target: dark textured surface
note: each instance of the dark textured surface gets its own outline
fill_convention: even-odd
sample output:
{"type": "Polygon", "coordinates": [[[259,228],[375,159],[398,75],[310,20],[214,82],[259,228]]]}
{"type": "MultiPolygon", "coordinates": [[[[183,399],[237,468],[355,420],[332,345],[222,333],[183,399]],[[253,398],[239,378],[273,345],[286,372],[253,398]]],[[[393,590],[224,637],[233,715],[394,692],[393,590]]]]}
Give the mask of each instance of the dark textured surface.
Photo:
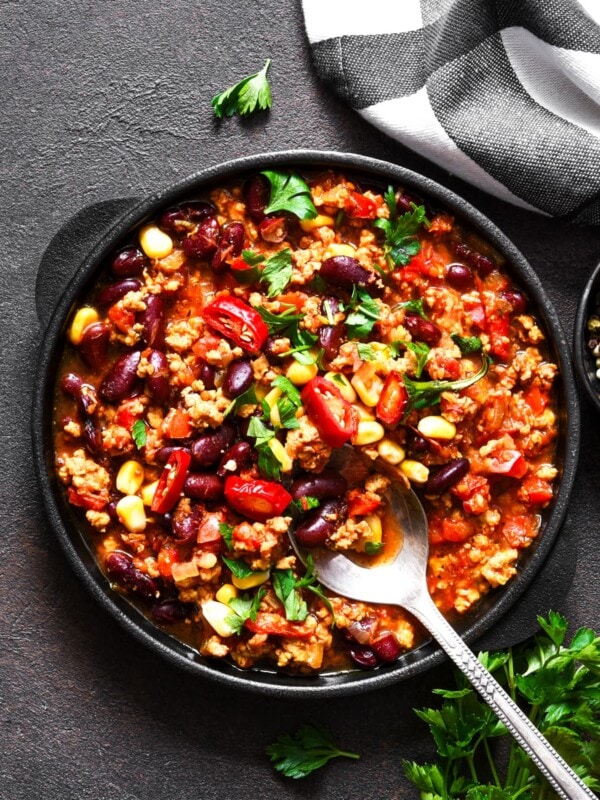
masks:
{"type": "MultiPolygon", "coordinates": [[[[60,227],[83,206],[117,197],[141,196],[208,164],[245,154],[297,146],[354,151],[401,163],[444,183],[474,203],[510,236],[536,269],[570,334],[578,295],[600,255],[600,231],[575,229],[511,208],[454,179],[370,128],[325,91],[314,78],[296,3],[244,0],[228,15],[215,0],[198,5],[183,0],[99,3],[50,0],[36,5],[30,0],[0,5],[0,23],[5,33],[2,55],[3,214],[0,218],[2,360],[0,473],[2,477],[0,712],[0,798],[23,800],[43,796],[49,800],[159,800],[306,797],[376,800],[416,797],[402,776],[401,759],[429,754],[430,746],[409,709],[431,700],[427,689],[448,678],[447,668],[368,695],[324,702],[273,701],[223,689],[175,671],[132,639],[99,610],[72,573],[45,522],[34,479],[29,434],[30,391],[40,337],[35,300],[36,273],[41,256],[60,227]],[[336,763],[303,783],[285,782],[272,773],[262,750],[276,735],[309,720],[327,723],[341,743],[363,754],[360,763],[336,763]],[[209,104],[212,94],[261,65],[271,55],[274,111],[245,121],[213,122],[209,104]]],[[[583,443],[581,464],[558,554],[569,570],[577,553],[575,579],[569,592],[551,576],[539,579],[544,591],[540,609],[517,609],[512,622],[559,603],[575,625],[599,623],[598,571],[598,419],[583,396],[583,443]]]]}

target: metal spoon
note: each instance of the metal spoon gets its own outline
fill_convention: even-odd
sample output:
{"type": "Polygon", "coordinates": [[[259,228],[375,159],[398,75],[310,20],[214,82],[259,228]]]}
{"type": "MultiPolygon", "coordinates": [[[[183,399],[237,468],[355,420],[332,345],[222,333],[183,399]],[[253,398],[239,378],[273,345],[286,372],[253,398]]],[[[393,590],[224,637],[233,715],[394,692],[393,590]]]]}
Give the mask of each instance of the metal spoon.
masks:
{"type": "MultiPolygon", "coordinates": [[[[386,495],[390,511],[403,535],[402,544],[394,559],[369,568],[362,567],[341,553],[319,548],[310,550],[319,580],[323,585],[342,596],[363,601],[401,606],[415,616],[428,630],[498,716],[563,800],[596,800],[596,796],[591,792],[484,667],[438,610],[429,594],[426,582],[426,570],[428,558],[428,524],[422,505],[412,490],[398,484],[392,484],[386,495]]],[[[290,531],[292,544],[299,558],[306,564],[307,551],[298,545],[294,533],[290,531]]]]}

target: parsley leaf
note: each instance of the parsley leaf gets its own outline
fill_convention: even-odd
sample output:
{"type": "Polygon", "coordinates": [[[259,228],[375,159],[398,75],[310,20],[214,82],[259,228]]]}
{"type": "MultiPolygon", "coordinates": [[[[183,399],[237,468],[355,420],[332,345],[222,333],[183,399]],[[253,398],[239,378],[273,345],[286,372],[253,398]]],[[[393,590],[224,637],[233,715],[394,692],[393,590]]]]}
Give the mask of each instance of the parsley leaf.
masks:
{"type": "Polygon", "coordinates": [[[378,553],[382,550],[384,546],[384,542],[379,542],[367,541],[365,544],[365,553],[368,555],[374,555],[378,553]]]}
{"type": "Polygon", "coordinates": [[[286,570],[273,570],[272,575],[272,584],[275,594],[282,603],[284,607],[286,619],[290,621],[304,621],[308,615],[308,608],[306,603],[303,599],[292,570],[287,568],[286,570]]]}
{"type": "Polygon", "coordinates": [[[245,621],[248,619],[255,621],[257,616],[261,600],[266,595],[266,588],[262,585],[253,596],[246,594],[232,598],[228,602],[228,606],[232,609],[232,613],[227,616],[225,620],[237,634],[241,634],[245,621]]]}
{"type": "Polygon", "coordinates": [[[234,528],[235,527],[221,521],[219,524],[219,532],[223,539],[228,549],[232,549],[232,536],[234,528]]]}
{"type": "Polygon", "coordinates": [[[389,269],[408,264],[412,256],[416,255],[420,250],[421,245],[416,236],[417,232],[422,225],[429,226],[424,206],[411,203],[411,210],[398,217],[395,195],[393,187],[389,187],[384,196],[390,212],[390,219],[379,218],[372,224],[383,231],[385,236],[384,252],[389,269]]]}
{"type": "Polygon", "coordinates": [[[403,302],[398,304],[397,308],[403,308],[407,311],[418,315],[424,319],[427,319],[424,309],[423,302],[423,298],[419,298],[403,302]]]}
{"type": "Polygon", "coordinates": [[[267,444],[257,448],[258,454],[258,459],[257,464],[260,472],[269,479],[279,480],[281,476],[281,464],[276,455],[267,444]]]}
{"type": "Polygon", "coordinates": [[[224,115],[229,117],[235,114],[247,115],[257,110],[265,110],[270,108],[272,103],[270,86],[266,75],[272,60],[267,59],[263,68],[258,72],[243,79],[214,97],[211,102],[215,115],[220,119],[224,115]]]}
{"type": "Polygon", "coordinates": [[[463,337],[458,334],[454,333],[450,335],[452,339],[459,348],[463,354],[467,355],[480,352],[482,351],[483,345],[481,339],[475,336],[469,337],[463,337]]]}
{"type": "Polygon", "coordinates": [[[254,385],[252,385],[248,390],[240,395],[231,402],[224,413],[225,417],[232,413],[236,413],[243,405],[258,405],[258,400],[254,385]]]}
{"type": "Polygon", "coordinates": [[[376,361],[377,359],[377,354],[375,350],[372,345],[363,343],[359,343],[357,346],[358,354],[361,360],[369,362],[376,361]]]}
{"type": "Polygon", "coordinates": [[[370,333],[379,317],[379,305],[368,293],[365,289],[354,286],[350,303],[352,311],[345,320],[346,327],[350,338],[364,338],[370,333]]]}
{"type": "Polygon", "coordinates": [[[441,393],[445,391],[451,391],[456,392],[468,387],[475,383],[486,375],[491,362],[487,355],[484,355],[481,369],[475,374],[469,377],[453,381],[442,380],[422,381],[414,381],[406,375],[403,376],[404,383],[409,397],[409,409],[418,409],[439,403],[441,393]]]}
{"type": "Polygon", "coordinates": [[[133,424],[131,430],[131,434],[136,447],[138,450],[145,446],[147,441],[147,424],[143,419],[138,419],[133,424]]]}
{"type": "Polygon", "coordinates": [[[279,333],[286,336],[290,330],[298,327],[298,323],[304,318],[304,314],[294,314],[295,306],[290,305],[280,314],[276,314],[265,309],[260,306],[255,308],[261,316],[263,320],[268,326],[270,334],[279,333]]]}
{"type": "Polygon", "coordinates": [[[251,250],[245,249],[242,252],[242,257],[245,262],[250,266],[256,266],[261,263],[265,261],[265,257],[263,254],[257,253],[251,250]]]}
{"type": "Polygon", "coordinates": [[[406,342],[406,348],[414,353],[417,359],[417,364],[415,372],[415,376],[420,379],[422,371],[429,357],[430,349],[428,345],[422,342],[406,342]]]}
{"type": "Polygon", "coordinates": [[[266,752],[272,762],[275,769],[288,777],[296,779],[305,777],[315,770],[323,766],[334,757],[360,758],[358,754],[339,749],[326,729],[307,724],[302,726],[293,735],[284,734],[266,748],[266,752]]]}
{"type": "Polygon", "coordinates": [[[274,430],[266,426],[264,422],[258,417],[255,416],[251,418],[248,426],[247,435],[256,439],[255,446],[258,447],[267,443],[271,439],[276,435],[274,430]]]}
{"type": "Polygon", "coordinates": [[[294,173],[274,170],[266,170],[261,173],[266,176],[271,185],[269,204],[264,210],[265,215],[278,211],[287,211],[294,214],[300,219],[312,219],[317,217],[317,211],[313,203],[311,193],[307,183],[294,173]]]}
{"type": "Polygon", "coordinates": [[[246,562],[241,559],[237,559],[229,558],[223,555],[221,557],[230,570],[233,576],[240,579],[248,577],[253,574],[253,571],[246,562]]]}
{"type": "Polygon", "coordinates": [[[320,506],[320,502],[317,498],[309,496],[305,496],[296,501],[293,501],[293,505],[302,513],[312,509],[320,506]]]}
{"type": "Polygon", "coordinates": [[[268,283],[268,291],[267,295],[270,299],[281,293],[291,280],[293,268],[292,253],[290,248],[285,248],[276,253],[268,259],[261,275],[260,281],[268,283]]]}
{"type": "Polygon", "coordinates": [[[280,374],[272,383],[272,387],[279,388],[282,394],[276,403],[280,426],[287,429],[294,429],[299,428],[300,424],[295,414],[302,404],[301,396],[297,388],[293,385],[289,379],[280,374]]]}

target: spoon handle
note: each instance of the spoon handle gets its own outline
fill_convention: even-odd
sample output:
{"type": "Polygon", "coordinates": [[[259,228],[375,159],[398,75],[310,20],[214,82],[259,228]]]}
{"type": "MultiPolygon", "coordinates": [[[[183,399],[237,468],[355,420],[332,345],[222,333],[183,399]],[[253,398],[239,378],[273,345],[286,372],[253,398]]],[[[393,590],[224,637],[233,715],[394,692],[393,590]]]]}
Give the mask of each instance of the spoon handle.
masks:
{"type": "Polygon", "coordinates": [[[529,755],[533,761],[561,798],[565,800],[597,800],[596,796],[565,762],[489,672],[480,662],[442,615],[433,602],[425,587],[412,601],[403,604],[428,630],[510,731],[516,740],[529,755]]]}

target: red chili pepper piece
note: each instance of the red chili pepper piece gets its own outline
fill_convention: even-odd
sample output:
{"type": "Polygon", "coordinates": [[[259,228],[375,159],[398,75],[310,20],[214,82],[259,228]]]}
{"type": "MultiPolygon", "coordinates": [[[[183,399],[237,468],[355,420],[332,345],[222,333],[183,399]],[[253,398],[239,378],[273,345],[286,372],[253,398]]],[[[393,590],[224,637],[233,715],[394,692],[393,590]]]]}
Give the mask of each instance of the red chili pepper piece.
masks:
{"type": "Polygon", "coordinates": [[[401,420],[406,410],[408,403],[408,394],[404,382],[400,373],[393,371],[388,374],[381,392],[376,408],[376,415],[385,425],[392,426],[396,426],[401,420]]]}
{"type": "Polygon", "coordinates": [[[377,214],[377,207],[375,202],[370,198],[356,191],[352,191],[348,197],[344,205],[344,209],[348,215],[353,218],[368,219],[374,219],[377,214]]]}
{"type": "Polygon", "coordinates": [[[268,612],[259,612],[255,620],[247,619],[244,624],[247,629],[254,633],[269,635],[281,636],[287,638],[296,638],[305,639],[310,637],[314,633],[314,629],[307,626],[287,621],[280,615],[268,612]]]}
{"type": "Polygon", "coordinates": [[[181,493],[187,475],[191,460],[191,455],[187,450],[179,449],[172,452],[163,470],[151,504],[151,510],[156,513],[164,514],[170,511],[175,505],[181,493]]]}
{"type": "Polygon", "coordinates": [[[280,515],[292,501],[292,497],[279,483],[261,480],[245,480],[237,476],[230,476],[226,479],[224,491],[225,496],[230,506],[241,514],[256,521],[263,522],[272,517],[280,515]]]}
{"type": "Polygon", "coordinates": [[[523,477],[528,469],[528,465],[522,454],[516,450],[503,450],[497,457],[489,458],[487,471],[491,473],[519,479],[523,477]]]}
{"type": "Polygon", "coordinates": [[[202,316],[210,327],[232,340],[236,344],[252,354],[256,354],[260,351],[268,336],[268,327],[258,312],[240,299],[224,295],[215,299],[203,309],[202,316]]]}
{"type": "Polygon", "coordinates": [[[340,392],[334,384],[318,375],[308,382],[300,394],[308,416],[317,429],[324,442],[332,447],[339,447],[348,441],[356,432],[358,423],[356,411],[342,396],[340,392]]]}
{"type": "Polygon", "coordinates": [[[260,278],[261,273],[259,267],[249,265],[242,256],[233,259],[229,265],[233,276],[239,282],[243,284],[249,284],[257,282],[260,278]]]}

